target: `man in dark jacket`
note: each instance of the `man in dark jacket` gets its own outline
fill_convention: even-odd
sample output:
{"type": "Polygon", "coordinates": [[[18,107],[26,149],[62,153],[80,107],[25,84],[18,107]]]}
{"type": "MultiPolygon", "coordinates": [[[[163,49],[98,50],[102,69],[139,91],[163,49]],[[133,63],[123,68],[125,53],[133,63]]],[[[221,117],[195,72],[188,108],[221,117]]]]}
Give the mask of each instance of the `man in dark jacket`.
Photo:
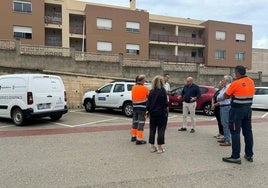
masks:
{"type": "Polygon", "coordinates": [[[187,131],[187,117],[189,112],[190,112],[191,122],[191,129],[190,133],[194,133],[195,131],[196,120],[195,116],[196,102],[199,97],[200,99],[201,94],[200,91],[199,86],[193,83],[193,79],[192,77],[188,77],[186,80],[186,84],[183,89],[181,96],[183,99],[183,124],[182,128],[179,129],[179,131],[187,131]]]}

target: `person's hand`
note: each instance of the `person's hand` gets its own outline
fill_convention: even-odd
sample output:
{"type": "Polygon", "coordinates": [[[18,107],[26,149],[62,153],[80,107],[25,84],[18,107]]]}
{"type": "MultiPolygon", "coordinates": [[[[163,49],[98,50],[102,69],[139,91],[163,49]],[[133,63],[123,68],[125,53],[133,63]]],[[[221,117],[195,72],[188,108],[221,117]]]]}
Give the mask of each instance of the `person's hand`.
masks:
{"type": "Polygon", "coordinates": [[[196,101],[197,98],[195,97],[191,97],[191,100],[190,101],[192,102],[196,101]]]}
{"type": "Polygon", "coordinates": [[[178,97],[177,95],[177,99],[181,99],[182,98],[180,94],[178,97]]]}

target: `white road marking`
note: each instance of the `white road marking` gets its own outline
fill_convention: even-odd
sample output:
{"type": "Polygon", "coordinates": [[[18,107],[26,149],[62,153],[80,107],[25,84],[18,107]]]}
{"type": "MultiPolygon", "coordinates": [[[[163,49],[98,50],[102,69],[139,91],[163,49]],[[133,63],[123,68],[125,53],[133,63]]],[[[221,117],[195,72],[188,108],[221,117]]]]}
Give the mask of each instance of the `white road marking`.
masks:
{"type": "Polygon", "coordinates": [[[217,120],[216,119],[216,118],[212,118],[211,121],[217,120]]]}
{"type": "Polygon", "coordinates": [[[174,116],[169,116],[168,119],[178,118],[177,117],[179,116],[177,115],[172,115],[174,116]]]}
{"type": "Polygon", "coordinates": [[[61,126],[69,127],[73,128],[74,127],[78,127],[82,126],[91,125],[93,124],[105,122],[115,120],[120,118],[110,118],[112,119],[108,119],[96,121],[88,123],[73,125],[71,125],[59,123],[53,123],[61,126]]]}
{"type": "Polygon", "coordinates": [[[111,118],[113,115],[108,116],[110,115],[104,115],[93,113],[84,112],[80,111],[72,111],[72,113],[74,113],[86,115],[91,115],[99,117],[111,118]]]}
{"type": "Polygon", "coordinates": [[[3,128],[12,127],[14,126],[11,125],[7,126],[1,126],[0,129],[3,128]]]}
{"type": "Polygon", "coordinates": [[[268,114],[268,112],[263,115],[262,116],[261,118],[265,118],[268,114]]]}

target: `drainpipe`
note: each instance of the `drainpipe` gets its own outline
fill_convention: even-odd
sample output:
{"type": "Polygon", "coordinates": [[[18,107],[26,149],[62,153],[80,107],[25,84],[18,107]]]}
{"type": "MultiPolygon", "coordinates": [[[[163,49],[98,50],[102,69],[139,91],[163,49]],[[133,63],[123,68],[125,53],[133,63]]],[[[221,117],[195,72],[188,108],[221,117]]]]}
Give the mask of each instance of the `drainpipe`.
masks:
{"type": "Polygon", "coordinates": [[[83,20],[83,31],[82,44],[82,53],[84,53],[84,49],[85,43],[84,45],[85,33],[85,17],[83,20]]]}

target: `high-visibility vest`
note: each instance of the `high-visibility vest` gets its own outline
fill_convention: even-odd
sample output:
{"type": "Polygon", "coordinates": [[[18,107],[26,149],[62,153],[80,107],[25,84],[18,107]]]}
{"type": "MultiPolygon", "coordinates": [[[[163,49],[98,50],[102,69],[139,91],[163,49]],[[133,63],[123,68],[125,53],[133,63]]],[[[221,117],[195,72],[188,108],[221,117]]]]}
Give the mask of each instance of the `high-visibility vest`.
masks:
{"type": "Polygon", "coordinates": [[[253,101],[253,97],[255,92],[255,86],[254,81],[250,78],[246,76],[232,82],[230,86],[225,93],[229,96],[232,96],[231,106],[249,105],[251,106],[253,101]]]}
{"type": "Polygon", "coordinates": [[[149,90],[148,87],[147,87],[143,85],[136,85],[132,87],[132,95],[133,109],[134,111],[137,110],[145,111],[146,109],[147,98],[149,94],[149,90]]]}

